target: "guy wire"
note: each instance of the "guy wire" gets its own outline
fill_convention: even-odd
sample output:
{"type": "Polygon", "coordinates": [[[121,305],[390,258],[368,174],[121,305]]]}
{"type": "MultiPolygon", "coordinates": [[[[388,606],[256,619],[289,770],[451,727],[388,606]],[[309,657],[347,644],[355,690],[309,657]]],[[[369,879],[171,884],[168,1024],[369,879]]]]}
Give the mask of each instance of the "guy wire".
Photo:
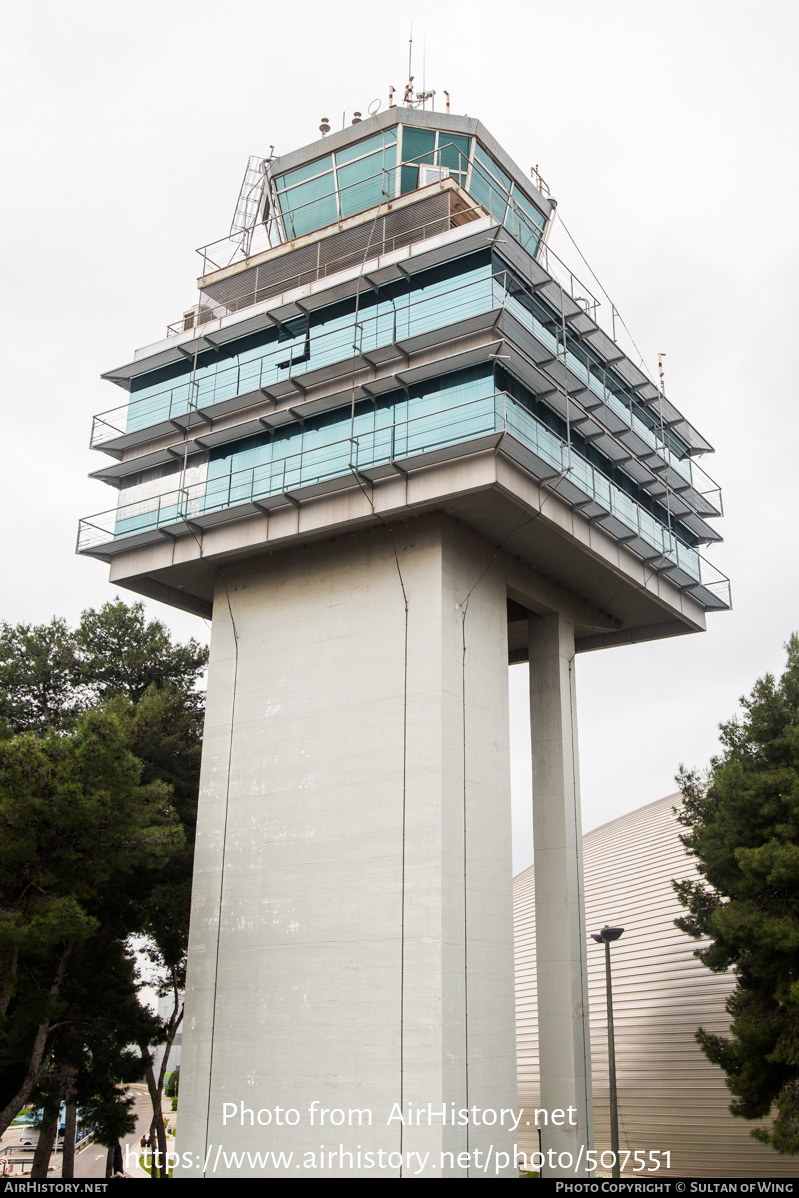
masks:
{"type": "Polygon", "coordinates": [[[633,346],[638,354],[641,365],[644,366],[644,358],[633,337],[620,312],[605,289],[580,249],[565,223],[559,211],[558,214],[560,223],[573,245],[578,254],[602,292],[617,317],[627,333],[633,346]]]}

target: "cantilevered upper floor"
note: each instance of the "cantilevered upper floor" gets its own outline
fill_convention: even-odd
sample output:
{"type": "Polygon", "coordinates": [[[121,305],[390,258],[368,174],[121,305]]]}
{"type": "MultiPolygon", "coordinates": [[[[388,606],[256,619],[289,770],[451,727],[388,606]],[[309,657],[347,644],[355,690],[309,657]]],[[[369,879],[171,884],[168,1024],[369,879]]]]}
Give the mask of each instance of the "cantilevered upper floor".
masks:
{"type": "Polygon", "coordinates": [[[129,392],[125,402],[95,418],[91,443],[112,459],[94,475],[120,490],[112,509],[81,522],[78,550],[110,562],[115,582],[209,615],[215,570],[227,559],[348,533],[363,525],[445,511],[585,601],[581,648],[703,628],[705,611],[729,606],[728,582],[703,559],[699,548],[720,538],[711,521],[722,512],[718,489],[697,463],[712,447],[626,355],[599,322],[598,302],[546,245],[554,203],[527,180],[477,120],[396,107],[263,166],[251,224],[204,251],[199,303],[163,338],[105,376],[129,392]]]}

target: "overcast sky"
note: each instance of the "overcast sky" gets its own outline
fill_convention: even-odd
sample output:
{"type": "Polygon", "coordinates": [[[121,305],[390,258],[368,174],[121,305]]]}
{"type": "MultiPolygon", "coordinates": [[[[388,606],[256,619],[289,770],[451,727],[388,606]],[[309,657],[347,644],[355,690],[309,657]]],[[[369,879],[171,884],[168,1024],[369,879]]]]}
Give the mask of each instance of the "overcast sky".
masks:
{"type": "MultiPolygon", "coordinates": [[[[724,543],[706,554],[732,580],[734,611],[710,616],[706,634],[580,656],[578,682],[584,828],[588,829],[671,792],[678,763],[704,765],[717,749],[717,727],[761,674],[782,669],[785,640],[799,626],[796,553],[797,354],[794,335],[797,246],[796,56],[799,9],[787,3],[704,0],[571,0],[567,3],[377,5],[344,3],[267,4],[248,1],[28,2],[7,4],[2,82],[5,129],[3,208],[5,430],[3,487],[4,543],[0,618],[13,622],[68,618],[114,597],[104,564],[73,556],[78,518],[111,507],[116,494],[85,476],[108,459],[87,449],[92,415],[125,400],[99,373],[129,360],[135,347],[154,341],[196,299],[197,247],[226,233],[249,154],[283,153],[315,139],[322,114],[336,127],[407,79],[409,20],[414,22],[414,74],[440,93],[449,89],[454,111],[479,117],[525,171],[537,163],[575,240],[625,319],[652,375],[665,351],[667,394],[717,449],[701,463],[724,488],[724,543]]],[[[530,861],[524,669],[511,670],[517,871],[530,861]]],[[[177,636],[208,636],[205,623],[151,603],[177,636]]],[[[561,228],[555,227],[552,246],[585,274],[561,228]]]]}

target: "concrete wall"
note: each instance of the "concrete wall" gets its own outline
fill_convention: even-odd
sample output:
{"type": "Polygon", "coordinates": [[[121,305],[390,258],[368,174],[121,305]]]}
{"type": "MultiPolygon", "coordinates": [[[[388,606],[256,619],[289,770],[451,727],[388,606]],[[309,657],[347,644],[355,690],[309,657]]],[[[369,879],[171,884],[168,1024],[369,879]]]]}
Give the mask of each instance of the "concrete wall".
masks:
{"type": "MultiPolygon", "coordinates": [[[[513,1132],[472,1118],[467,1126],[387,1122],[394,1106],[516,1109],[511,892],[506,583],[493,547],[441,516],[398,525],[393,536],[383,527],[226,567],[216,589],[193,901],[178,1148],[194,1160],[175,1175],[198,1176],[208,1153],[210,1177],[218,1147],[228,1152],[273,1149],[296,1153],[289,1166],[242,1164],[224,1174],[320,1177],[319,1170],[296,1171],[306,1153],[343,1147],[355,1156],[324,1163],[327,1176],[497,1176],[475,1168],[440,1166],[439,1152],[512,1151],[513,1132]],[[371,1111],[372,1126],[320,1126],[313,1102],[326,1109],[371,1111]],[[223,1121],[223,1103],[272,1113],[272,1124],[249,1127],[249,1115],[223,1121]],[[357,1169],[359,1151],[403,1153],[404,1164],[357,1169]],[[276,1107],[298,1111],[297,1126],[274,1126],[276,1107]],[[432,1154],[423,1168],[408,1153],[432,1154]]],[[[512,1161],[499,1176],[517,1176],[512,1161]]]]}

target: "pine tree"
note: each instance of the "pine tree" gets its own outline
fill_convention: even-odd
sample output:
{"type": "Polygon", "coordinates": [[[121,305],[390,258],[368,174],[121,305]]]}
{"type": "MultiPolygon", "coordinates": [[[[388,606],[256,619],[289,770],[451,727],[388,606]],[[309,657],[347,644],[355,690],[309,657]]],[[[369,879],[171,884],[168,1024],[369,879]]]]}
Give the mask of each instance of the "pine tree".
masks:
{"type": "Polygon", "coordinates": [[[130,750],[128,729],[115,711],[88,711],[73,734],[25,735],[0,744],[0,968],[3,980],[0,1028],[0,1134],[28,1100],[54,1049],[53,1034],[74,1020],[69,1008],[79,1011],[82,1004],[68,999],[77,984],[97,985],[98,968],[88,968],[82,957],[101,937],[119,946],[129,934],[141,930],[146,917],[143,901],[173,859],[180,856],[186,839],[168,787],[160,780],[141,786],[142,765],[130,750]]]}
{"type": "Polygon", "coordinates": [[[74,631],[58,618],[43,626],[0,624],[0,1131],[29,1096],[46,1103],[54,1088],[74,1088],[82,1109],[92,1111],[100,1142],[112,1145],[129,1121],[126,1082],[147,1073],[159,1146],[165,1150],[161,1100],[168,1054],[158,1078],[153,1077],[151,1045],[166,1040],[167,1054],[181,1021],[202,731],[203,696],[196,686],[207,661],[207,650],[193,640],[176,645],[160,620],[146,620],[143,604],[117,601],[85,612],[74,631]],[[158,989],[173,995],[173,1015],[162,1022],[140,1007],[131,935],[156,969],[158,989]]]}
{"type": "Polygon", "coordinates": [[[734,970],[737,981],[726,1007],[732,1019],[730,1037],[715,1036],[700,1028],[696,1037],[707,1057],[724,1070],[733,1099],[731,1113],[749,1120],[765,1120],[773,1113],[772,1125],[756,1127],[751,1135],[784,1154],[799,1154],[799,637],[793,635],[787,647],[787,667],[778,682],[769,674],[757,682],[750,696],[741,699],[742,714],[721,726],[722,753],[713,759],[707,775],[684,771],[677,777],[685,802],[677,818],[689,830],[680,839],[698,864],[703,880],[675,882],[675,891],[689,913],[676,924],[690,936],[710,938],[711,943],[695,953],[713,971],[734,970]]]}

